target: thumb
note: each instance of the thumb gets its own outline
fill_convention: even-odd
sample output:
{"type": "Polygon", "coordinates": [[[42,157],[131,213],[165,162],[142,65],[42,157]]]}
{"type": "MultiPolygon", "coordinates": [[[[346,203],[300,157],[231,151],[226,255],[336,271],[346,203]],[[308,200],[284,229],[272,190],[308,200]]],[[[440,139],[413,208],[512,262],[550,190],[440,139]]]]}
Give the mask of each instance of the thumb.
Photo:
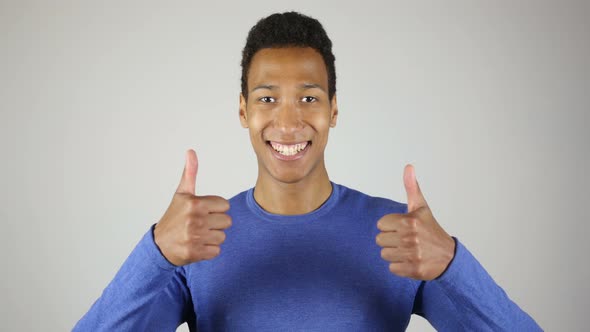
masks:
{"type": "Polygon", "coordinates": [[[176,191],[178,193],[183,193],[195,195],[196,177],[198,169],[198,161],[197,156],[195,151],[191,149],[188,149],[185,155],[186,157],[185,165],[180,183],[176,191]]]}
{"type": "Polygon", "coordinates": [[[426,201],[421,191],[416,178],[415,171],[413,165],[407,164],[404,170],[404,183],[407,195],[408,209],[409,213],[427,205],[426,201]]]}

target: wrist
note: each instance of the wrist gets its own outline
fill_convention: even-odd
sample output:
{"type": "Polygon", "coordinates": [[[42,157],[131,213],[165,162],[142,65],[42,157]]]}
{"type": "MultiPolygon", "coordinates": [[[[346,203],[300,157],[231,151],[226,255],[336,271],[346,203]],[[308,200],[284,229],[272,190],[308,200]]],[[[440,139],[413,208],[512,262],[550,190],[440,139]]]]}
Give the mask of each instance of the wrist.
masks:
{"type": "Polygon", "coordinates": [[[455,257],[457,248],[456,238],[451,236],[448,236],[445,247],[446,247],[445,253],[445,257],[444,262],[445,260],[446,264],[444,268],[440,274],[434,279],[438,279],[444,275],[451,265],[455,257]]]}

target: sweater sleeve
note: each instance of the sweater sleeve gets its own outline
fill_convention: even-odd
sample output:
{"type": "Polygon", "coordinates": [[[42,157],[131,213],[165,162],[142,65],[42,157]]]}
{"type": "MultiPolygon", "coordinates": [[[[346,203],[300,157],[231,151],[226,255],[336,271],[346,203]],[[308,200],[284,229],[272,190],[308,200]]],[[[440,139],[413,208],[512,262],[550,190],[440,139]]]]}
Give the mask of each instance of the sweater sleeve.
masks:
{"type": "Polygon", "coordinates": [[[185,321],[194,322],[194,314],[190,292],[187,286],[185,269],[169,263],[161,253],[154,242],[152,226],[128,257],[114,278],[89,310],[74,327],[72,331],[172,331],[185,321]]]}
{"type": "Polygon", "coordinates": [[[492,278],[469,251],[456,239],[456,253],[447,270],[437,279],[421,283],[417,293],[414,308],[414,313],[421,315],[429,321],[431,325],[439,331],[540,331],[541,329],[533,319],[508,297],[501,287],[497,285],[492,278]]]}

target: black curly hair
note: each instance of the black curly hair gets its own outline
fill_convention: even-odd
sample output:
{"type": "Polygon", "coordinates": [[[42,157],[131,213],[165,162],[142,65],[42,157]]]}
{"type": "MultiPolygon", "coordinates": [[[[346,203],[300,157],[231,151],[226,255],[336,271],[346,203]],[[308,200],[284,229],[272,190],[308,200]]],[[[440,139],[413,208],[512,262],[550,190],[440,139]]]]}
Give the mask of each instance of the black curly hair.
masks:
{"type": "Polygon", "coordinates": [[[255,53],[264,48],[297,47],[309,47],[314,49],[320,53],[323,59],[327,69],[328,83],[328,94],[331,101],[336,91],[335,57],[332,52],[332,43],[323,27],[319,21],[315,19],[297,12],[286,12],[284,13],[276,13],[261,19],[250,29],[242,55],[241,67],[242,65],[241,88],[244,99],[248,97],[247,79],[250,66],[255,53]]]}

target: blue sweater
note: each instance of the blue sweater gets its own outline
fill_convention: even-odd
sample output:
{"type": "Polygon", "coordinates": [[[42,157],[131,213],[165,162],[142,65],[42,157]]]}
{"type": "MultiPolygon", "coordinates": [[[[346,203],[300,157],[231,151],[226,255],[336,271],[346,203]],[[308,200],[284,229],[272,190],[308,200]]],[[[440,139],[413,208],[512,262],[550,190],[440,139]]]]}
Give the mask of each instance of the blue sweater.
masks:
{"type": "Polygon", "coordinates": [[[380,248],[375,241],[378,230],[375,223],[386,213],[407,213],[407,206],[387,199],[372,197],[340,185],[333,184],[333,191],[328,200],[318,209],[305,215],[281,216],[267,213],[254,201],[252,188],[230,199],[233,226],[226,231],[227,238],[218,257],[177,268],[164,258],[153,240],[153,227],[138,244],[101,296],[74,328],[75,331],[174,331],[178,325],[187,321],[191,331],[401,331],[407,327],[412,313],[424,316],[438,331],[537,331],[541,328],[508,297],[464,246],[457,239],[455,257],[445,272],[436,280],[425,282],[396,276],[389,271],[387,262],[380,257],[380,248]]]}

